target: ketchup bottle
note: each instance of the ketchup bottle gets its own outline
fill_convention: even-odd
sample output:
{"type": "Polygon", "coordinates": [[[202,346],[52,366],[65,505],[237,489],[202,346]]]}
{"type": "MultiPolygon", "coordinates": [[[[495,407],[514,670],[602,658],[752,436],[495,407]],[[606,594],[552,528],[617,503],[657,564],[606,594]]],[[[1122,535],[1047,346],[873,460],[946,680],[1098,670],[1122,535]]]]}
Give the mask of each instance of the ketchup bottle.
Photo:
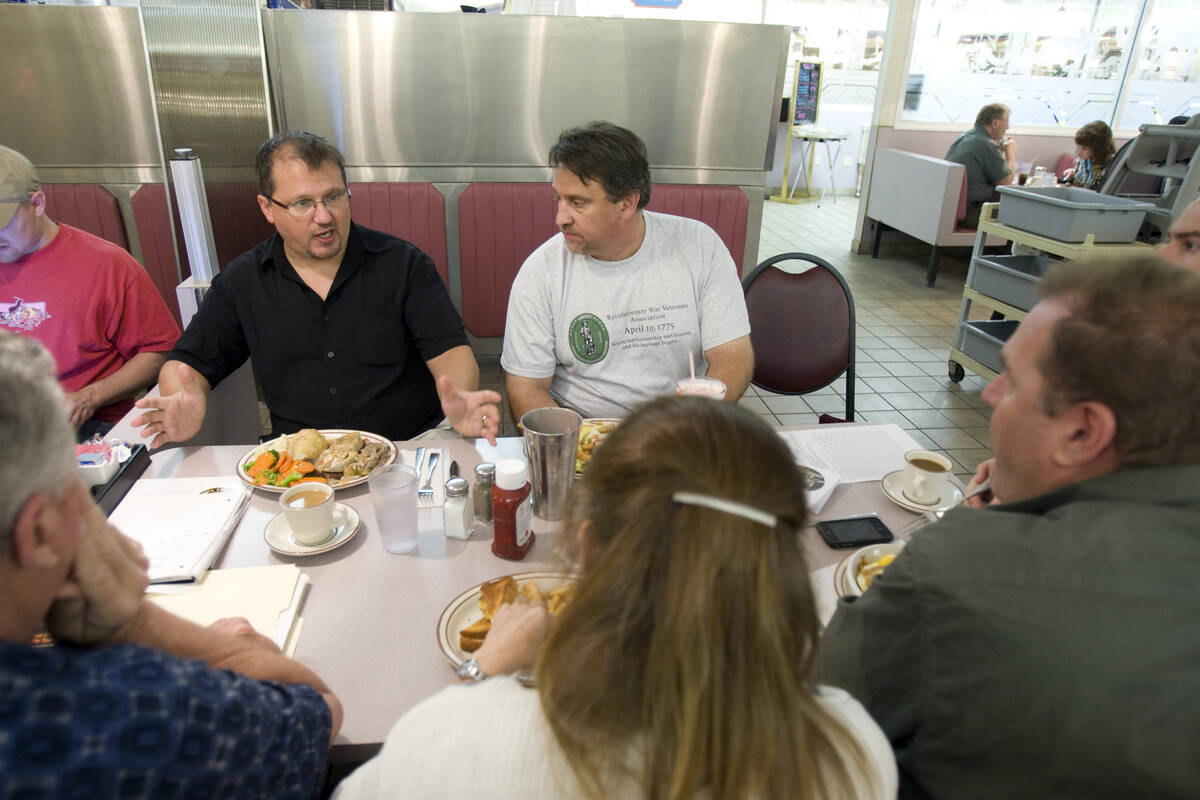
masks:
{"type": "Polygon", "coordinates": [[[522,560],[533,546],[535,535],[531,527],[533,517],[526,465],[523,461],[516,459],[504,459],[496,463],[496,477],[492,492],[494,515],[494,536],[492,546],[492,553],[501,558],[512,560],[522,560]]]}

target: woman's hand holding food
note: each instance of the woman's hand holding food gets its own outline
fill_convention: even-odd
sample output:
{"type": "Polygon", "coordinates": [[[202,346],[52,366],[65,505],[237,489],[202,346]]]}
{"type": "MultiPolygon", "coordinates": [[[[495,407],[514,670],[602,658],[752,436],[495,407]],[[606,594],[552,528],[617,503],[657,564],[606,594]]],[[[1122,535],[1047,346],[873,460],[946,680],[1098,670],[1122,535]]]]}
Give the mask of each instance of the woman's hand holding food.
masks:
{"type": "Polygon", "coordinates": [[[465,437],[477,438],[482,437],[487,439],[490,444],[495,445],[499,429],[500,410],[497,404],[501,402],[501,397],[496,391],[482,390],[470,392],[458,390],[449,376],[443,375],[437,379],[437,388],[443,412],[455,430],[465,437]]]}
{"type": "Polygon", "coordinates": [[[134,427],[143,427],[141,438],[154,437],[150,444],[150,449],[156,449],[169,442],[186,441],[199,432],[206,413],[207,397],[206,385],[201,383],[202,379],[187,364],[177,364],[179,389],[173,393],[140,399],[133,405],[147,411],[130,421],[134,427]]]}
{"type": "Polygon", "coordinates": [[[510,603],[501,606],[494,614],[491,628],[484,643],[475,654],[476,663],[488,675],[509,674],[531,666],[535,663],[540,648],[548,632],[552,617],[543,605],[536,603],[510,603]]]}
{"type": "MultiPolygon", "coordinates": [[[[979,464],[973,477],[966,487],[965,493],[969,494],[984,481],[991,478],[995,459],[993,457],[979,464]]],[[[964,502],[970,507],[979,509],[992,504],[997,504],[1001,501],[989,490],[968,499],[964,502]]]]}

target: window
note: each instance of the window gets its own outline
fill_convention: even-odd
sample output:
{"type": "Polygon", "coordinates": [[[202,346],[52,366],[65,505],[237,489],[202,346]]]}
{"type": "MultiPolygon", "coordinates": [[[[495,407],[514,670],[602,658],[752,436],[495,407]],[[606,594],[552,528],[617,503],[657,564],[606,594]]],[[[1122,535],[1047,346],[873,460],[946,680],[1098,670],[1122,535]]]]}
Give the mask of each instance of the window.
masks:
{"type": "Polygon", "coordinates": [[[1074,128],[1096,119],[1111,121],[1114,114],[1127,55],[1132,46],[1142,0],[920,0],[901,120],[971,125],[979,108],[992,101],[1011,107],[1013,126],[1046,126],[1074,128]]]}
{"type": "Polygon", "coordinates": [[[1200,113],[1200,21],[1200,5],[1194,0],[1155,0],[1152,11],[1143,27],[1141,52],[1131,71],[1126,102],[1120,125],[1124,129],[1134,129],[1143,124],[1166,124],[1175,116],[1189,116],[1200,113]]]}

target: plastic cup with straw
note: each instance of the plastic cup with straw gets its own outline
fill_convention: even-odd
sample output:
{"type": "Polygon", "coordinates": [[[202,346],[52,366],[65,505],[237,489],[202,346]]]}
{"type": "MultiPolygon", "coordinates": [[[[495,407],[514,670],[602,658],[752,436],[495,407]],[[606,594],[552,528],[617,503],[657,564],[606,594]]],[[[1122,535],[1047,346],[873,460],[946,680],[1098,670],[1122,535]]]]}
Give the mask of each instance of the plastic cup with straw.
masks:
{"type": "Polygon", "coordinates": [[[689,367],[690,377],[686,377],[679,380],[676,385],[676,394],[680,396],[686,395],[707,397],[717,400],[724,400],[726,393],[726,386],[723,381],[712,377],[696,377],[694,354],[689,350],[689,367]]]}

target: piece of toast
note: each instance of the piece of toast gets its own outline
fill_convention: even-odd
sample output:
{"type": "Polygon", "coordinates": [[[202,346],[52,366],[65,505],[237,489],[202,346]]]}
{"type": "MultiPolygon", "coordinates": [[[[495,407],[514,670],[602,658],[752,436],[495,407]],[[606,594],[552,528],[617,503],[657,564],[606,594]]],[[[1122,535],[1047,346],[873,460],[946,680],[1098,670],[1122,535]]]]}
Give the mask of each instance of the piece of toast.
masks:
{"type": "Polygon", "coordinates": [[[546,596],[546,605],[549,613],[556,616],[562,612],[572,597],[576,585],[574,581],[571,581],[553,589],[546,596]]]}
{"type": "Polygon", "coordinates": [[[545,605],[546,601],[546,597],[538,588],[533,581],[527,581],[519,586],[519,595],[527,601],[533,603],[545,605]]]}
{"type": "Polygon", "coordinates": [[[514,602],[518,595],[518,584],[512,576],[505,577],[484,583],[480,588],[479,604],[482,614],[489,621],[502,604],[514,602]]]}
{"type": "Polygon", "coordinates": [[[460,630],[460,649],[468,653],[473,652],[481,647],[490,629],[491,625],[490,619],[482,618],[460,630]]]}

